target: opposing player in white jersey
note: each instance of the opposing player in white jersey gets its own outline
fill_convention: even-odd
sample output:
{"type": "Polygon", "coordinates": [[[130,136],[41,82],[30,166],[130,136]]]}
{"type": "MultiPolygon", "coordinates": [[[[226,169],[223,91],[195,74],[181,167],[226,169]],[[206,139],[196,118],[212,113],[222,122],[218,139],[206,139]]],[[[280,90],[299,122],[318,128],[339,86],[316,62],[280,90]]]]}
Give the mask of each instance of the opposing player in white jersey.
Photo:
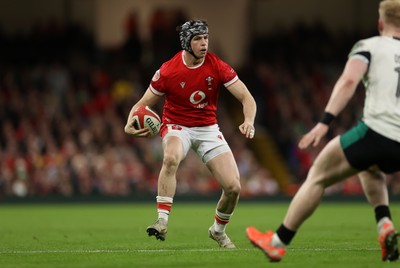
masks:
{"type": "Polygon", "coordinates": [[[162,120],[161,134],[163,147],[163,162],[158,181],[158,191],[157,202],[158,220],[147,228],[148,235],[164,241],[167,231],[168,219],[176,189],[177,178],[176,173],[180,163],[185,157],[189,150],[193,149],[207,166],[222,188],[222,194],[215,211],[214,223],[209,229],[209,236],[216,241],[220,247],[231,248],[236,247],[225,233],[226,226],[232,215],[239,198],[241,188],[239,172],[231,150],[219,129],[216,116],[217,104],[220,89],[223,85],[243,106],[244,121],[239,127],[240,132],[247,138],[252,139],[255,133],[254,122],[256,114],[256,102],[245,85],[238,77],[234,69],[220,59],[214,54],[208,51],[208,27],[205,21],[198,20],[191,20],[178,27],[180,40],[183,50],[179,52],[170,60],[166,62],[155,72],[149,87],[143,96],[132,108],[125,127],[125,132],[136,137],[147,137],[151,132],[146,129],[138,130],[133,127],[132,113],[139,106],[152,106],[162,98],[165,98],[162,120]]]}
{"type": "Polygon", "coordinates": [[[380,3],[379,10],[379,24],[380,36],[374,37],[357,42],[351,52],[342,74],[335,85],[321,121],[299,141],[299,147],[304,149],[310,146],[317,146],[322,138],[327,133],[330,123],[343,109],[354,94],[358,84],[363,80],[366,92],[363,116],[362,120],[354,127],[342,135],[335,138],[328,143],[320,153],[313,164],[305,181],[293,199],[283,222],[276,231],[259,232],[255,227],[248,227],[246,231],[249,239],[253,244],[262,250],[271,261],[280,261],[286,252],[286,247],[292,240],[296,232],[307,218],[312,215],[320,202],[326,188],[351,176],[358,174],[369,202],[374,206],[383,261],[396,261],[399,257],[397,234],[391,219],[387,190],[384,173],[392,173],[400,170],[400,0],[385,0],[380,3]]]}

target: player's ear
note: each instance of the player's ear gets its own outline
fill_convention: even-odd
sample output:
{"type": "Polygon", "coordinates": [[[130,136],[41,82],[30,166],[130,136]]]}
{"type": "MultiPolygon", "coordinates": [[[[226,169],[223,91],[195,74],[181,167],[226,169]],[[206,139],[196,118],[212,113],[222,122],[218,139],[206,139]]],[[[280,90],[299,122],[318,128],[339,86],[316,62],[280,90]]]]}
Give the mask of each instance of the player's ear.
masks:
{"type": "Polygon", "coordinates": [[[380,17],[378,20],[378,29],[379,33],[383,33],[382,32],[384,29],[384,24],[382,19],[380,17]]]}

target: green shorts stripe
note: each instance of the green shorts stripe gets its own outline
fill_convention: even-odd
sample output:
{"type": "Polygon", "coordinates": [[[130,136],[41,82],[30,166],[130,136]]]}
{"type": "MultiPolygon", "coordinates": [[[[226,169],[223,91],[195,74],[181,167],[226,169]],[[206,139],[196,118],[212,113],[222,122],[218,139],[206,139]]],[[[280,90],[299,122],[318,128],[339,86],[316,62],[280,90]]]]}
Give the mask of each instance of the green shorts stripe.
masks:
{"type": "Polygon", "coordinates": [[[371,129],[363,122],[359,122],[358,124],[340,136],[340,143],[344,154],[347,160],[352,167],[359,170],[365,170],[372,166],[377,165],[382,172],[387,173],[391,173],[400,171],[400,143],[387,138],[371,129]]]}
{"type": "Polygon", "coordinates": [[[360,121],[358,124],[342,135],[340,137],[340,143],[343,150],[344,150],[348,147],[364,137],[368,131],[368,127],[364,122],[360,121]]]}

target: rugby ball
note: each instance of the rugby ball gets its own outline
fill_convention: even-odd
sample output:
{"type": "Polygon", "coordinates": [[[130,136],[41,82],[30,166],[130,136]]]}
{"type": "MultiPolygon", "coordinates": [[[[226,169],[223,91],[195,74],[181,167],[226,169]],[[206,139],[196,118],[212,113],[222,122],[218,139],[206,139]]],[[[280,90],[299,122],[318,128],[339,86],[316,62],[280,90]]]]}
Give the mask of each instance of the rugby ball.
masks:
{"type": "Polygon", "coordinates": [[[161,124],[161,120],[158,114],[151,109],[150,107],[146,106],[139,106],[133,113],[133,124],[134,128],[138,130],[140,129],[147,128],[151,130],[151,135],[149,136],[154,136],[158,134],[160,130],[161,124]]]}

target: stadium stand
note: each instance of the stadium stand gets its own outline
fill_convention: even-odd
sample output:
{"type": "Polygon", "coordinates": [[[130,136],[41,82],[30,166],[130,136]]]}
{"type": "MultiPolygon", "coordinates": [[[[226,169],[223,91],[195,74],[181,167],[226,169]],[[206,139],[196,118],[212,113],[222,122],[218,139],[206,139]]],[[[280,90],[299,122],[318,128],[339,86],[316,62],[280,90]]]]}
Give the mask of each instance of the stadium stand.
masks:
{"type": "MultiPolygon", "coordinates": [[[[124,196],[154,194],[162,156],[160,138],[134,139],[124,134],[123,129],[130,107],[144,92],[154,71],[163,60],[163,55],[179,50],[178,40],[170,36],[172,26],[180,22],[184,16],[178,12],[164,17],[158,10],[151,22],[154,44],[165,44],[161,47],[144,45],[135,31],[135,17],[130,17],[126,26],[128,39],[119,49],[105,50],[98,47],[90,34],[77,25],[60,25],[53,21],[45,25],[36,25],[27,35],[9,36],[0,32],[0,165],[0,197],[54,196],[124,196]],[[144,60],[143,54],[152,56],[144,60]],[[163,17],[171,21],[160,21],[163,17]]],[[[255,96],[259,107],[257,121],[259,137],[252,143],[245,140],[238,133],[236,125],[239,119],[233,116],[236,112],[230,110],[230,98],[221,98],[219,117],[220,125],[237,159],[243,183],[242,197],[247,198],[284,193],[291,195],[302,181],[319,149],[305,152],[297,149],[297,139],[319,118],[351,43],[358,38],[357,33],[344,33],[340,36],[332,36],[319,24],[312,27],[300,25],[290,32],[253,38],[247,66],[237,72],[255,96]]],[[[177,194],[190,194],[207,195],[216,193],[219,189],[208,171],[193,154],[184,161],[178,173],[179,180],[177,194]]],[[[339,133],[360,118],[363,94],[361,89],[347,111],[334,122],[328,139],[339,133]]],[[[328,194],[361,194],[361,188],[356,177],[329,190],[328,194]]],[[[395,175],[388,178],[392,194],[400,194],[400,182],[395,175]]]]}

